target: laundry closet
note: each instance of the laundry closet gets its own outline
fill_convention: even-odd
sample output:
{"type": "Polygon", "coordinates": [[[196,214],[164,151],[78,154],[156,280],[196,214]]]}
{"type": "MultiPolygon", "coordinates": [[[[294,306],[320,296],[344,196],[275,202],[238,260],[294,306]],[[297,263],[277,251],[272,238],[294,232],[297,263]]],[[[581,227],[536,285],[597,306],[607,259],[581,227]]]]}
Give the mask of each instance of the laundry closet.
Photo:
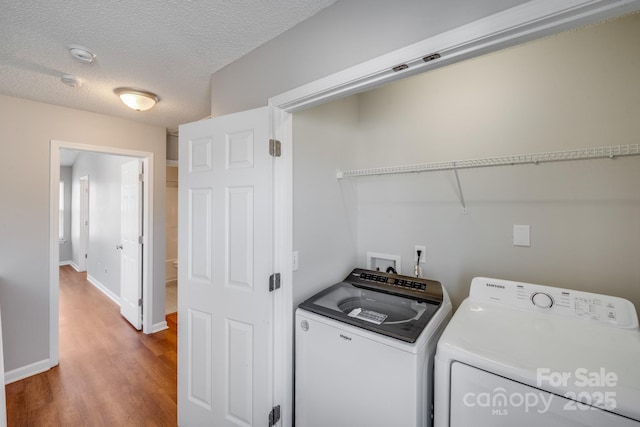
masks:
{"type": "Polygon", "coordinates": [[[401,257],[400,274],[414,274],[416,244],[425,246],[426,263],[420,264],[422,276],[440,281],[450,293],[455,308],[467,294],[472,277],[484,276],[546,284],[627,298],[639,308],[640,254],[640,158],[637,154],[640,131],[640,85],[640,13],[553,36],[435,70],[293,114],[293,207],[294,229],[293,247],[299,263],[293,277],[294,305],[344,277],[354,267],[367,267],[367,252],[401,257]],[[542,154],[540,159],[589,156],[583,149],[605,147],[605,158],[529,163],[497,166],[505,156],[542,154]],[[376,174],[372,167],[392,171],[409,165],[449,163],[469,160],[490,166],[407,173],[376,174]],[[339,178],[340,171],[367,171],[365,176],[339,178]],[[526,241],[519,240],[524,225],[526,241]],[[620,154],[607,158],[609,151],[620,154]]]}

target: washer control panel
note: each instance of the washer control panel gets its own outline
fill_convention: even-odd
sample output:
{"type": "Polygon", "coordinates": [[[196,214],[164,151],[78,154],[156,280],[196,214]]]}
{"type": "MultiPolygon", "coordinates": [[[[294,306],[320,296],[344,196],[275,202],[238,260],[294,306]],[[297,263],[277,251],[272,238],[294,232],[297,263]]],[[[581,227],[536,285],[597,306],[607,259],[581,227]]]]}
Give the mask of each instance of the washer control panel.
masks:
{"type": "Polygon", "coordinates": [[[470,294],[470,298],[482,301],[489,301],[512,306],[522,309],[548,313],[554,315],[574,317],[607,324],[613,326],[624,328],[638,328],[638,320],[635,308],[630,301],[617,297],[540,285],[496,279],[478,277],[472,280],[470,294]]]}
{"type": "Polygon", "coordinates": [[[354,269],[348,277],[343,281],[359,286],[394,294],[402,295],[416,299],[429,301],[438,303],[442,302],[443,298],[442,286],[440,282],[423,278],[418,278],[363,269],[354,269]]]}

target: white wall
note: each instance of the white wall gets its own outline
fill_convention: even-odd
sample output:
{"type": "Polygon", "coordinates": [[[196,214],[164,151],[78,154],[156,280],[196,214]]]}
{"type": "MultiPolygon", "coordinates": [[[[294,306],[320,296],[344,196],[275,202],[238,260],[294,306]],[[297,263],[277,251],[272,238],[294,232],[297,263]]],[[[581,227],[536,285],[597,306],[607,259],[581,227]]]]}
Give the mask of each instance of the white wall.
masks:
{"type": "Polygon", "coordinates": [[[351,270],[356,262],[357,238],[357,204],[355,183],[340,183],[335,178],[335,169],[347,167],[357,161],[354,142],[357,135],[358,102],[356,98],[347,98],[309,111],[296,114],[293,121],[294,136],[293,153],[293,248],[299,252],[299,270],[293,274],[293,301],[295,306],[329,284],[342,280],[351,270]]]}
{"type": "MultiPolygon", "coordinates": [[[[120,253],[115,246],[120,243],[121,227],[121,165],[136,158],[87,152],[81,152],[73,165],[73,177],[72,196],[74,207],[73,212],[80,212],[80,177],[89,176],[89,240],[87,264],[87,274],[114,295],[120,297],[120,253]]],[[[74,228],[72,238],[74,249],[74,255],[73,262],[78,266],[80,253],[76,250],[79,246],[79,226],[74,228]]],[[[79,214],[73,218],[74,223],[79,224],[79,214]]]]}
{"type": "MultiPolygon", "coordinates": [[[[367,250],[402,255],[404,273],[411,274],[414,244],[427,245],[425,276],[442,281],[458,304],[467,293],[471,278],[479,274],[617,295],[631,300],[640,308],[640,222],[640,157],[627,158],[468,170],[459,172],[469,213],[462,213],[453,172],[446,172],[340,180],[340,186],[357,186],[357,265],[365,266],[367,250]],[[531,224],[531,248],[512,247],[513,224],[531,224]]],[[[430,72],[358,96],[357,160],[349,168],[410,164],[609,145],[637,143],[640,87],[635,83],[640,72],[640,14],[570,32],[430,72]]],[[[311,154],[294,158],[298,162],[295,186],[306,172],[305,166],[317,162],[311,154]]],[[[314,174],[332,174],[341,165],[327,161],[314,174]]],[[[309,122],[317,109],[321,123],[330,104],[302,113],[309,122]]],[[[294,145],[317,136],[302,132],[294,132],[294,145]]],[[[309,211],[304,221],[310,225],[323,220],[323,216],[309,211]]],[[[297,244],[313,246],[311,239],[297,244]]]]}
{"type": "MultiPolygon", "coordinates": [[[[3,145],[3,154],[0,158],[0,181],[13,184],[0,186],[0,199],[3,205],[0,214],[0,278],[0,302],[2,306],[5,370],[10,371],[48,359],[49,353],[49,162],[50,139],[56,140],[153,152],[155,160],[154,205],[154,282],[164,290],[164,208],[165,156],[166,138],[164,129],[107,116],[0,95],[0,139],[3,145]]],[[[154,303],[154,323],[164,321],[163,303],[165,292],[156,292],[154,303]]]]}
{"type": "Polygon", "coordinates": [[[69,166],[62,166],[60,169],[60,181],[64,181],[64,233],[63,231],[64,242],[59,245],[59,258],[61,263],[72,261],[71,225],[71,209],[72,199],[71,195],[72,179],[72,168],[69,166]]]}
{"type": "Polygon", "coordinates": [[[216,116],[266,106],[268,98],[429,37],[526,2],[526,0],[485,0],[481,2],[469,0],[450,0],[445,2],[433,0],[340,0],[327,8],[224,68],[214,73],[212,77],[212,115],[216,116]]]}

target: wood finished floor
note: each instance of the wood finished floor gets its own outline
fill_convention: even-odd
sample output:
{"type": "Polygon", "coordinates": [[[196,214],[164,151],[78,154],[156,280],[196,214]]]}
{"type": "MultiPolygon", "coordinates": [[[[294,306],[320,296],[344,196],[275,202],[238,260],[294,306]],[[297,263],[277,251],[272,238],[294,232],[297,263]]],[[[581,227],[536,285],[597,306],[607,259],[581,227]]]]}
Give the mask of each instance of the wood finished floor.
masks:
{"type": "Polygon", "coordinates": [[[6,386],[8,426],[177,426],[177,315],[167,316],[169,329],[152,335],[146,335],[133,329],[119,314],[119,307],[88,282],[85,273],[78,273],[68,265],[60,268],[60,365],[46,372],[6,386]]]}

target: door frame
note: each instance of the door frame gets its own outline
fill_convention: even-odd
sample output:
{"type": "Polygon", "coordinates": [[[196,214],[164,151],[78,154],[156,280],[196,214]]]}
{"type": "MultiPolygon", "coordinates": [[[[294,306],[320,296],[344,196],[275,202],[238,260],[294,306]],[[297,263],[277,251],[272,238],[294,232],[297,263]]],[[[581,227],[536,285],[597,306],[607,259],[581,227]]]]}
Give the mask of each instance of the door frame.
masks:
{"type": "Polygon", "coordinates": [[[153,226],[154,214],[153,209],[154,153],[149,152],[61,141],[57,140],[50,140],[50,265],[50,310],[49,333],[49,366],[53,367],[59,365],[59,244],[58,240],[59,214],[59,193],[58,188],[60,176],[60,150],[64,149],[102,154],[117,155],[140,158],[143,164],[143,244],[142,267],[143,321],[143,333],[148,334],[153,333],[153,296],[154,292],[153,283],[153,226]]]}
{"type": "Polygon", "coordinates": [[[274,306],[274,375],[274,403],[281,406],[282,426],[293,425],[293,374],[294,358],[293,335],[294,327],[292,283],[293,221],[293,113],[330,101],[372,89],[397,80],[574,28],[640,10],[640,0],[536,0],[508,9],[391,52],[272,97],[268,99],[272,137],[282,143],[282,156],[280,166],[274,169],[274,271],[281,272],[281,292],[275,295],[274,306]],[[440,58],[428,61],[423,58],[434,53],[441,54],[440,58]],[[407,65],[398,71],[393,69],[399,65],[407,65]]]}

